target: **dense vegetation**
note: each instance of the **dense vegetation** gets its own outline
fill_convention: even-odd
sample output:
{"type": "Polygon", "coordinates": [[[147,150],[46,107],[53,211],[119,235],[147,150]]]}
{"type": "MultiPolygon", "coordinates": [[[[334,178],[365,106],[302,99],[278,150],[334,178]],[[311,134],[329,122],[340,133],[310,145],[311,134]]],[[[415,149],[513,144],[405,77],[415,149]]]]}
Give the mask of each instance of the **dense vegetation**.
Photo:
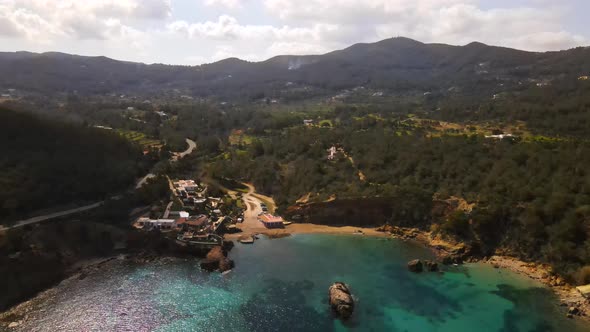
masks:
{"type": "MultiPolygon", "coordinates": [[[[443,235],[472,243],[487,255],[498,249],[508,249],[515,255],[545,261],[572,275],[590,264],[590,185],[587,167],[590,161],[590,49],[580,48],[561,52],[531,53],[474,43],[460,47],[438,44],[424,44],[401,37],[372,44],[363,44],[320,56],[302,57],[283,56],[259,63],[230,59],[198,67],[143,65],[59,54],[0,54],[0,88],[24,89],[23,98],[15,103],[71,124],[51,122],[20,113],[0,111],[3,158],[0,162],[0,217],[13,217],[24,209],[36,209],[74,201],[99,199],[130,184],[131,179],[160,159],[153,172],[179,177],[204,177],[254,182],[258,190],[273,196],[281,213],[301,199],[312,203],[338,199],[361,200],[377,197],[391,202],[386,219],[392,224],[430,229],[443,235]],[[437,203],[453,196],[466,200],[474,209],[441,215],[433,212],[437,203]],[[183,151],[186,137],[197,140],[197,151],[175,163],[166,163],[169,151],[183,151]],[[515,137],[495,139],[484,136],[511,132],[515,137]],[[334,160],[328,160],[328,148],[338,148],[334,160]],[[313,119],[313,126],[303,126],[303,119],[313,119]],[[97,130],[91,126],[108,126],[115,130],[97,130]],[[148,158],[141,158],[140,149],[150,151],[148,158]],[[295,70],[288,70],[293,63],[302,64],[295,70]]],[[[167,199],[167,179],[158,176],[136,196],[136,203],[146,204],[167,199]]]]}
{"type": "MultiPolygon", "coordinates": [[[[502,139],[485,138],[484,134],[471,119],[464,130],[433,131],[437,121],[405,121],[403,116],[380,107],[364,106],[340,106],[325,112],[267,111],[262,109],[224,114],[211,106],[189,111],[190,117],[177,119],[186,127],[207,132],[208,136],[201,138],[198,152],[173,166],[169,171],[190,175],[206,175],[218,178],[225,177],[254,182],[259,190],[273,195],[281,212],[307,194],[310,202],[321,202],[333,197],[340,199],[378,197],[389,198],[394,209],[388,219],[391,224],[422,227],[475,244],[486,255],[499,248],[507,249],[522,257],[550,262],[562,271],[573,273],[590,261],[590,184],[585,166],[590,162],[590,143],[586,139],[541,137],[530,134],[502,139]],[[471,212],[460,211],[441,217],[431,213],[434,202],[451,196],[460,197],[475,205],[471,212]],[[302,126],[300,120],[306,116],[326,119],[310,127],[302,126]],[[340,149],[335,160],[327,160],[328,150],[333,145],[340,149]],[[248,129],[235,132],[230,129],[237,124],[245,124],[248,129]],[[211,119],[216,119],[216,127],[209,126],[211,119]]],[[[542,112],[551,112],[550,108],[541,108],[542,112]]]]}
{"type": "Polygon", "coordinates": [[[139,147],[132,144],[118,135],[106,130],[94,129],[42,119],[26,113],[0,109],[0,148],[2,155],[0,162],[0,218],[4,220],[25,217],[29,212],[64,204],[103,199],[109,195],[127,188],[149,165],[144,159],[139,147]]]}
{"type": "Polygon", "coordinates": [[[535,86],[498,94],[495,99],[467,98],[463,95],[458,95],[447,98],[439,103],[430,105],[431,108],[441,108],[435,112],[430,112],[433,118],[450,121],[467,122],[498,121],[509,124],[524,122],[530,130],[540,134],[562,137],[590,138],[588,127],[590,123],[590,80],[581,80],[574,77],[554,81],[551,85],[539,87],[535,86]]]}

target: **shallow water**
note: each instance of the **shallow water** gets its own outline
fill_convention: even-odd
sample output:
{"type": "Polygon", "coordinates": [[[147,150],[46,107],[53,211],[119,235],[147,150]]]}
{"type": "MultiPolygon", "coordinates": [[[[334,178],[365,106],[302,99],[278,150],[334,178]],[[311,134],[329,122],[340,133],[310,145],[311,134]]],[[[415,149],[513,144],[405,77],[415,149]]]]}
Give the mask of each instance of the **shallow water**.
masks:
{"type": "Polygon", "coordinates": [[[55,296],[39,303],[19,330],[24,331],[455,331],[584,331],[558,312],[551,292],[540,285],[504,270],[498,270],[486,265],[474,264],[451,268],[443,273],[411,274],[405,267],[408,260],[416,258],[430,258],[432,254],[425,248],[395,240],[356,236],[296,235],[285,239],[260,239],[253,245],[237,244],[230,254],[236,262],[236,269],[225,275],[201,272],[195,260],[175,260],[139,265],[124,261],[117,262],[83,280],[71,280],[58,285],[55,296]],[[328,288],[333,281],[343,281],[349,284],[358,303],[351,321],[344,323],[332,317],[327,304],[328,288]]]}

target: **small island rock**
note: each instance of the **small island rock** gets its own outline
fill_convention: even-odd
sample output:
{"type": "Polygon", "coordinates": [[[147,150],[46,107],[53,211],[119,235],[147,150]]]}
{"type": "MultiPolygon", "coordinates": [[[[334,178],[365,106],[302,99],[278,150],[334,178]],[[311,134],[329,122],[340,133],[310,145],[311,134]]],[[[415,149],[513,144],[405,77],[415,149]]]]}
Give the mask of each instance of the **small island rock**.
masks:
{"type": "Polygon", "coordinates": [[[409,271],[413,272],[418,273],[423,271],[423,265],[421,261],[418,259],[416,259],[411,261],[407,264],[409,271]]]}
{"type": "Polygon", "coordinates": [[[424,266],[426,271],[435,272],[439,271],[438,263],[434,261],[426,260],[424,262],[424,266]]]}
{"type": "Polygon", "coordinates": [[[342,282],[335,282],[329,289],[329,301],[332,311],[336,313],[340,317],[344,319],[348,318],[352,315],[354,308],[354,301],[348,286],[342,282]]]}
{"type": "Polygon", "coordinates": [[[211,272],[219,269],[221,273],[232,269],[235,265],[233,260],[227,258],[227,252],[220,246],[214,246],[208,253],[205,259],[200,262],[200,267],[204,270],[211,272]]]}

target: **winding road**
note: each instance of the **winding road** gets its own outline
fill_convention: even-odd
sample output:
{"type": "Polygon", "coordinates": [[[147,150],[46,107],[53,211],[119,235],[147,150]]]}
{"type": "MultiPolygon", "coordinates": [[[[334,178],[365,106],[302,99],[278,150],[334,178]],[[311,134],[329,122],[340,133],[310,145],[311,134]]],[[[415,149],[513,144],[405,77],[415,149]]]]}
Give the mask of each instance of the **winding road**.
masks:
{"type": "MultiPolygon", "coordinates": [[[[97,208],[103,205],[105,201],[101,201],[79,207],[57,212],[34,217],[27,219],[16,221],[14,225],[9,227],[4,227],[0,224],[0,230],[7,230],[41,222],[48,220],[73,214],[97,208]]],[[[172,156],[171,161],[175,161],[193,152],[196,147],[196,143],[187,137],[186,141],[189,147],[184,152],[176,153],[172,156]]],[[[137,190],[146,183],[148,179],[153,177],[156,175],[149,173],[138,181],[136,188],[137,190]]],[[[116,199],[121,196],[117,195],[110,198],[112,199],[116,199]]]]}
{"type": "MultiPolygon", "coordinates": [[[[170,159],[171,162],[174,162],[183,157],[193,152],[196,147],[196,142],[188,138],[186,138],[186,143],[188,144],[188,148],[185,151],[181,152],[173,153],[172,157],[170,159]]],[[[146,183],[148,179],[155,177],[155,174],[151,173],[149,173],[139,180],[136,185],[136,189],[140,188],[146,183]]]]}
{"type": "Polygon", "coordinates": [[[191,154],[196,147],[196,143],[192,140],[188,138],[185,139],[187,140],[185,140],[188,145],[187,151],[186,149],[185,151],[178,153],[174,153],[171,159],[171,161],[176,161],[179,159],[180,159],[189,154],[191,154]]]}
{"type": "Polygon", "coordinates": [[[43,221],[68,215],[85,211],[93,209],[103,205],[105,201],[102,201],[71,209],[35,217],[23,220],[17,221],[13,226],[7,227],[2,228],[0,225],[0,230],[16,228],[21,227],[26,225],[38,223],[43,221]]]}

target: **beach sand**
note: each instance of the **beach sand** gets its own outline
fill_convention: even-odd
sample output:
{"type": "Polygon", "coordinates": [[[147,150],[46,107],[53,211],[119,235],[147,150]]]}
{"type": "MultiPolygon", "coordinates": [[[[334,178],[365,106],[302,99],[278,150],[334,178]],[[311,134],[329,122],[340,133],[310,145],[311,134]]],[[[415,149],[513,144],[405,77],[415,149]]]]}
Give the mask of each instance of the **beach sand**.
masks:
{"type": "MultiPolygon", "coordinates": [[[[420,231],[416,229],[402,229],[405,234],[412,234],[411,239],[407,236],[394,234],[376,230],[379,228],[368,228],[349,226],[331,226],[306,223],[294,223],[282,229],[267,229],[259,222],[237,225],[242,229],[242,233],[226,234],[224,239],[231,240],[238,240],[242,237],[262,234],[274,239],[295,234],[323,234],[346,235],[354,234],[360,236],[391,237],[414,241],[433,249],[436,253],[440,254],[440,248],[445,248],[449,251],[462,245],[449,242],[434,237],[428,232],[420,231]]],[[[573,285],[568,284],[559,276],[555,274],[549,265],[531,262],[525,262],[513,257],[502,255],[497,255],[477,261],[490,264],[497,268],[502,268],[538,281],[550,288],[556,295],[559,301],[558,305],[564,307],[564,315],[572,307],[580,311],[579,317],[585,320],[590,320],[590,300],[585,298],[573,285]]]]}

